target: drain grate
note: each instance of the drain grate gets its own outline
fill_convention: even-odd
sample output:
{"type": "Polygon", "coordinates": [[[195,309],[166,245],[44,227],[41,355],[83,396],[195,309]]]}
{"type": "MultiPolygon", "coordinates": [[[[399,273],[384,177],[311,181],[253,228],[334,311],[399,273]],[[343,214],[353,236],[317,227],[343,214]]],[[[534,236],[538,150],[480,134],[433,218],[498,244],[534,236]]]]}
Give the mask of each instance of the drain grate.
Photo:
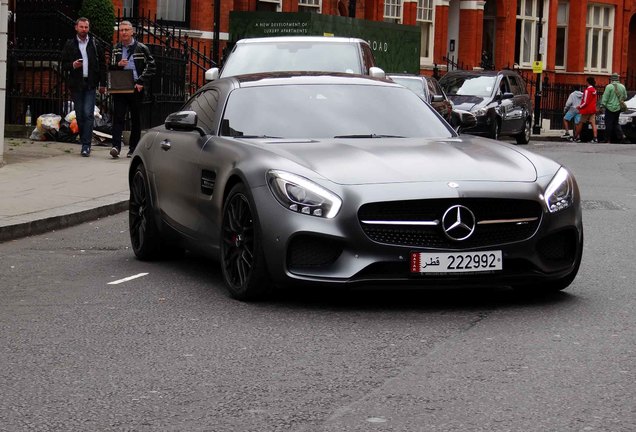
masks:
{"type": "Polygon", "coordinates": [[[581,203],[583,210],[627,210],[624,206],[618,203],[610,201],[596,200],[583,200],[581,203]]]}

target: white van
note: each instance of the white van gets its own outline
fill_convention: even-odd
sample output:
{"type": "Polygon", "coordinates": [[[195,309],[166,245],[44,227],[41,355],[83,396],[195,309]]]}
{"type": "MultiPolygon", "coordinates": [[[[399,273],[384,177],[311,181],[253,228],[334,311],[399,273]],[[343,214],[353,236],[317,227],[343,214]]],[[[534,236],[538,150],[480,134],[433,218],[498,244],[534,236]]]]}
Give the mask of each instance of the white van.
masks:
{"type": "Polygon", "coordinates": [[[288,71],[337,72],[367,75],[374,77],[385,78],[385,72],[377,66],[370,46],[366,41],[356,38],[309,36],[290,36],[286,37],[251,38],[239,40],[234,47],[222,69],[213,68],[206,71],[205,78],[209,81],[229,76],[263,72],[288,71]]]}

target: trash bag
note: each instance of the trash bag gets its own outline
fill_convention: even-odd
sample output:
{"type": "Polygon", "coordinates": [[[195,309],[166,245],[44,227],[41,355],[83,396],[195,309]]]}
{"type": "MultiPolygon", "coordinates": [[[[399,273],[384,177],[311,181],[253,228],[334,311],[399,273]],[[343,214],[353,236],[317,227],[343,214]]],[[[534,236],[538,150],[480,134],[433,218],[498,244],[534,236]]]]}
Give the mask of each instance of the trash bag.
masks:
{"type": "MultiPolygon", "coordinates": [[[[56,141],[63,142],[76,142],[78,137],[78,133],[73,131],[71,127],[71,123],[63,119],[60,123],[59,129],[56,135],[56,141]]],[[[76,124],[76,120],[75,121],[76,124]]]]}
{"type": "Polygon", "coordinates": [[[36,141],[44,141],[47,139],[44,133],[42,133],[36,126],[32,132],[29,138],[30,139],[36,141]]]}
{"type": "Polygon", "coordinates": [[[60,120],[61,122],[61,116],[56,114],[43,114],[38,117],[36,127],[40,132],[45,134],[51,131],[55,131],[59,130],[60,120]]]}

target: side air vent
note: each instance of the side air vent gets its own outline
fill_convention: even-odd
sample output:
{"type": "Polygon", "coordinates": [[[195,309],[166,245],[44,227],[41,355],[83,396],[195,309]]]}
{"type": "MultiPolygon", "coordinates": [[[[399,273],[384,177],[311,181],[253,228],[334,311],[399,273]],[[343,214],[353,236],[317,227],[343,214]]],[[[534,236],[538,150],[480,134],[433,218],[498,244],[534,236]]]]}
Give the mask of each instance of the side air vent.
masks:
{"type": "Polygon", "coordinates": [[[216,178],[216,173],[212,171],[207,170],[203,170],[201,178],[201,192],[206,195],[211,195],[213,194],[216,178]]]}

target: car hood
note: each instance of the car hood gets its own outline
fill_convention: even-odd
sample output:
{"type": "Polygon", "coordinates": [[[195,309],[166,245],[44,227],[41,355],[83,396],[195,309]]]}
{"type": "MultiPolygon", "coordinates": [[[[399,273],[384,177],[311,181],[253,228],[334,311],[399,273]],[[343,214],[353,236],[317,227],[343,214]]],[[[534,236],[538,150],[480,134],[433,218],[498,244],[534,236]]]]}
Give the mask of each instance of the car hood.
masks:
{"type": "Polygon", "coordinates": [[[462,137],[443,140],[428,140],[420,138],[396,139],[391,138],[315,140],[299,143],[269,141],[265,145],[267,150],[307,168],[327,179],[338,184],[373,184],[403,182],[442,181],[487,181],[534,182],[538,176],[534,165],[525,154],[510,145],[479,137],[462,137]]]}
{"type": "Polygon", "coordinates": [[[449,96],[449,98],[453,103],[455,108],[468,111],[471,111],[486,104],[485,98],[477,96],[471,96],[455,95],[453,96],[449,96]]]}

